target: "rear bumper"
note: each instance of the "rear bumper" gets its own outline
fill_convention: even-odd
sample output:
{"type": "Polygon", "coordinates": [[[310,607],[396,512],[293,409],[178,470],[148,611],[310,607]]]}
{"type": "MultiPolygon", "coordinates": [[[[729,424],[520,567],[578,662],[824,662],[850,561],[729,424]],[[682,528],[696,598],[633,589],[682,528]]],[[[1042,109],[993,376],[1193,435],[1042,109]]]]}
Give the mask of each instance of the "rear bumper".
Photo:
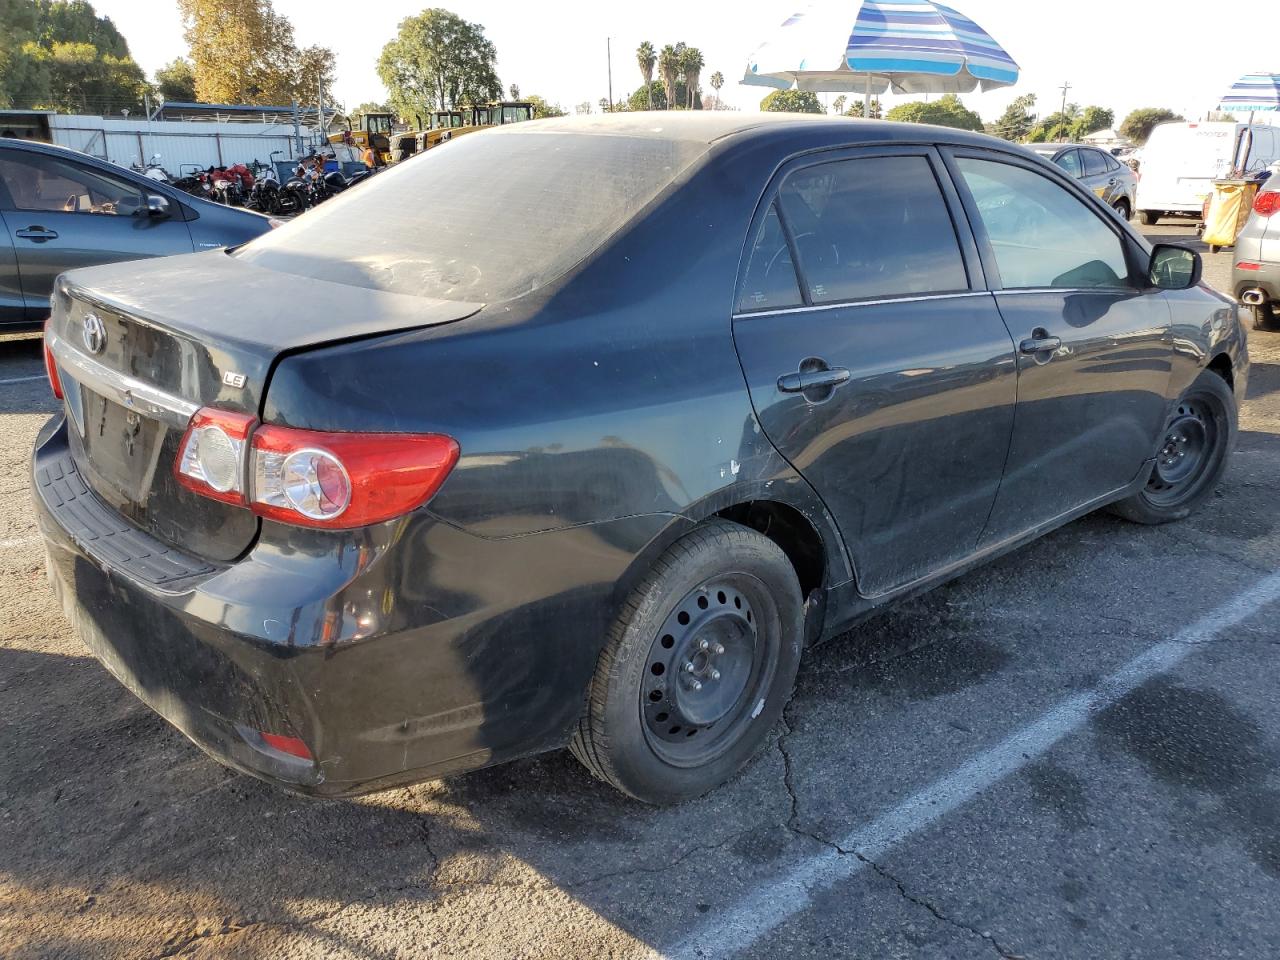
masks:
{"type": "Polygon", "coordinates": [[[194,566],[137,530],[111,532],[113,513],[90,492],[79,493],[61,418],[43,430],[33,458],[33,498],[46,547],[48,576],[64,610],[89,649],[124,685],[216,759],[228,766],[303,793],[341,797],[437,777],[560,746],[577,720],[603,638],[615,586],[633,555],[617,546],[651,536],[645,524],[603,525],[609,530],[566,530],[500,542],[472,536],[423,514],[318,544],[313,531],[276,530],[291,541],[274,547],[262,542],[235,564],[194,566]],[[269,747],[261,733],[298,738],[313,756],[305,760],[269,747]]]}
{"type": "Polygon", "coordinates": [[[1261,264],[1259,270],[1242,270],[1237,266],[1233,267],[1232,282],[1232,289],[1238,301],[1246,291],[1252,289],[1261,289],[1271,301],[1280,303],[1280,263],[1253,260],[1241,254],[1237,247],[1237,263],[1242,259],[1261,264]]]}

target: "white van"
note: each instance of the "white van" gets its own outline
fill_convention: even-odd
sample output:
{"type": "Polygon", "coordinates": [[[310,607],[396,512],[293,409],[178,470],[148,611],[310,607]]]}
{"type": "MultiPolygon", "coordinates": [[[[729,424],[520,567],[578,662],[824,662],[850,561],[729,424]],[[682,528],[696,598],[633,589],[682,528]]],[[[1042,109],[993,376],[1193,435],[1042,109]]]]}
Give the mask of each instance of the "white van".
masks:
{"type": "Polygon", "coordinates": [[[1175,122],[1157,125],[1142,150],[1135,206],[1144,225],[1154,225],[1161,216],[1176,213],[1201,214],[1204,201],[1212,191],[1212,181],[1229,174],[1247,139],[1251,141],[1244,169],[1248,172],[1264,168],[1280,159],[1280,129],[1261,123],[1250,124],[1227,122],[1175,122]]]}

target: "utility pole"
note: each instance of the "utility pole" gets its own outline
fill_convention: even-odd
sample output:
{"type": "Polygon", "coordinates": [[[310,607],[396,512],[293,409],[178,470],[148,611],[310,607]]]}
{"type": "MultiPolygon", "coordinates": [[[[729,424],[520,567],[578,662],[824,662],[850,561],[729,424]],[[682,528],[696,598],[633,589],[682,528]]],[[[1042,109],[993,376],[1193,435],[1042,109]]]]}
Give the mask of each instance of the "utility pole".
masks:
{"type": "Polygon", "coordinates": [[[612,81],[611,56],[611,38],[607,36],[606,42],[608,77],[609,112],[613,112],[612,81]]]}
{"type": "Polygon", "coordinates": [[[1066,131],[1065,123],[1066,117],[1065,111],[1068,91],[1072,88],[1069,81],[1065,81],[1061,88],[1062,94],[1062,99],[1060,113],[1063,123],[1060,129],[1059,142],[1065,141],[1066,131]]]}

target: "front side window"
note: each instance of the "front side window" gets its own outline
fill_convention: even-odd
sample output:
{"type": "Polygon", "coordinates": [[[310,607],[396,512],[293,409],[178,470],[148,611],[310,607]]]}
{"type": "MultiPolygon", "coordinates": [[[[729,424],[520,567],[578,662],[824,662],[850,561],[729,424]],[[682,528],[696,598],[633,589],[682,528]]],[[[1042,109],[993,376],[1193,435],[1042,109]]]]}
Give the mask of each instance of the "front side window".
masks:
{"type": "Polygon", "coordinates": [[[1055,160],[1055,163],[1073,178],[1079,178],[1082,172],[1079,151],[1073,149],[1064,153],[1055,160]]]}
{"type": "Polygon", "coordinates": [[[788,176],[779,193],[780,209],[793,238],[801,273],[814,304],[968,290],[968,281],[957,237],[940,188],[927,158],[920,156],[895,156],[844,160],[804,168],[788,176]]]}
{"type": "Polygon", "coordinates": [[[775,309],[799,306],[802,300],[789,246],[778,216],[775,202],[770,207],[758,230],[748,261],[748,269],[738,307],[740,312],[775,309]]]}
{"type": "Polygon", "coordinates": [[[0,179],[7,188],[14,209],[35,212],[59,212],[130,216],[147,209],[142,191],[131,183],[57,157],[19,151],[0,151],[0,179]]]}
{"type": "Polygon", "coordinates": [[[1126,285],[1128,274],[1122,243],[1115,233],[1079,199],[1047,177],[1011,164],[963,157],[956,162],[976,204],[994,253],[1004,289],[1116,287],[1126,285]]]}

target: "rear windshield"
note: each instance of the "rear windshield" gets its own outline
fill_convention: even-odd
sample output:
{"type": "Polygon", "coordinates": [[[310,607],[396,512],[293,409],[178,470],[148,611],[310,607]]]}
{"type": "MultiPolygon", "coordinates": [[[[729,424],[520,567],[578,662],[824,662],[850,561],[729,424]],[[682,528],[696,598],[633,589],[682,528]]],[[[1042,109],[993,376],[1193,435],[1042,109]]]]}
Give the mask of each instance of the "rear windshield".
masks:
{"type": "Polygon", "coordinates": [[[488,303],[519,297],[552,281],[589,254],[661,192],[685,168],[707,150],[707,143],[659,138],[535,131],[526,129],[469,134],[411,158],[239,249],[235,255],[258,266],[298,275],[421,297],[488,303]]]}

